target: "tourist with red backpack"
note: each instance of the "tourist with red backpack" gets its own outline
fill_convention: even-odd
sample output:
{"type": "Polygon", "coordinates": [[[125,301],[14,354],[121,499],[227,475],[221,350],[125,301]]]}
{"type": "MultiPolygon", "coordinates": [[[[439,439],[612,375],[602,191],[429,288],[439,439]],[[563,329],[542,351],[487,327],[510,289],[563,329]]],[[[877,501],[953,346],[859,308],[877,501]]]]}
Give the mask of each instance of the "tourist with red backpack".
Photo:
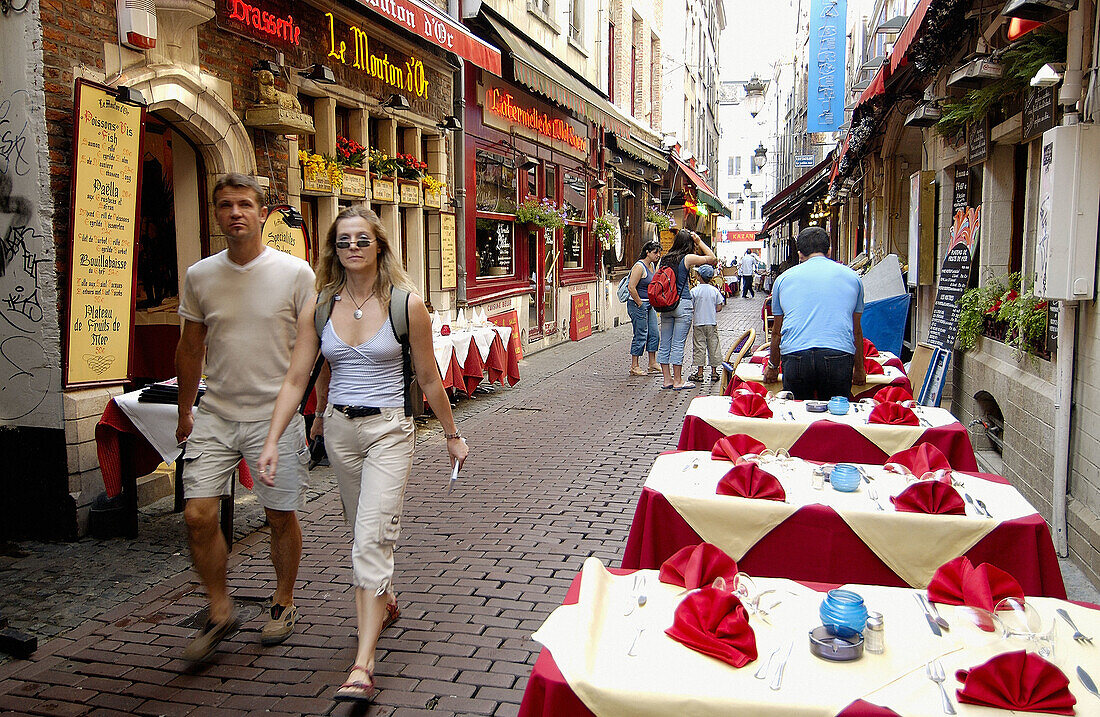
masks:
{"type": "Polygon", "coordinates": [[[651,279],[648,289],[650,304],[660,315],[660,343],[657,355],[664,381],[662,388],[679,390],[695,388],[695,383],[683,382],[682,373],[686,340],[692,324],[693,308],[688,278],[690,270],[703,264],[714,266],[717,262],[715,255],[698,234],[682,228],[675,236],[672,246],[660,262],[660,268],[651,279]]]}

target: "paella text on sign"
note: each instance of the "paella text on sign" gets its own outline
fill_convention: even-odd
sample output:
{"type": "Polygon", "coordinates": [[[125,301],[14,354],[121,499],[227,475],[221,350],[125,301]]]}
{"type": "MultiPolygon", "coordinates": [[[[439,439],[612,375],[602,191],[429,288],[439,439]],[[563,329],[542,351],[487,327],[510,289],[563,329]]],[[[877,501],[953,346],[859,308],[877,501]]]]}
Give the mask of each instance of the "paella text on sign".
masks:
{"type": "Polygon", "coordinates": [[[334,16],[331,12],[325,14],[329,21],[330,49],[328,56],[345,65],[349,65],[395,89],[406,91],[422,98],[427,96],[429,83],[424,63],[413,55],[404,61],[396,57],[391,61],[389,54],[385,52],[381,55],[371,54],[369,36],[356,26],[349,26],[347,38],[338,40],[334,16]]]}

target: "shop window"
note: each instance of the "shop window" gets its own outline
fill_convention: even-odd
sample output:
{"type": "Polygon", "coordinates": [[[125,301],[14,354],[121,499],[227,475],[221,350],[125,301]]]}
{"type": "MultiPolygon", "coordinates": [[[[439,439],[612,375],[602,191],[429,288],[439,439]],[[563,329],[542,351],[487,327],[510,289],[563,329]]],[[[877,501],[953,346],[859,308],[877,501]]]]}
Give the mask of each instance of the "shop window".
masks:
{"type": "Polygon", "coordinates": [[[516,174],[514,162],[510,159],[498,154],[478,149],[476,156],[476,207],[479,212],[514,214],[516,207],[516,174]]]}
{"type": "Polygon", "coordinates": [[[537,166],[522,171],[523,191],[524,198],[531,198],[538,199],[540,195],[538,191],[538,179],[539,167],[537,166]]]}
{"type": "Polygon", "coordinates": [[[350,109],[338,106],[335,111],[335,127],[337,136],[345,137],[346,138],[350,137],[350,109]]]}
{"type": "Polygon", "coordinates": [[[551,200],[556,202],[558,196],[557,179],[557,167],[553,165],[547,165],[545,168],[545,177],[544,192],[546,197],[551,200]]]}
{"type": "Polygon", "coordinates": [[[478,277],[508,276],[514,273],[513,258],[514,234],[514,223],[510,220],[479,218],[476,221],[476,237],[478,277]]]}
{"type": "MultiPolygon", "coordinates": [[[[303,114],[313,117],[316,124],[314,97],[299,94],[298,97],[303,114]]],[[[316,143],[314,134],[298,135],[298,142],[299,150],[305,150],[312,154],[315,151],[316,143]]]]}
{"type": "Polygon", "coordinates": [[[582,176],[566,172],[564,176],[563,183],[562,201],[561,205],[566,213],[567,220],[571,222],[587,222],[587,185],[585,180],[582,176]]]}
{"type": "Polygon", "coordinates": [[[1028,168],[1028,146],[1024,144],[1014,145],[1014,179],[1012,209],[1012,231],[1010,241],[1009,266],[1008,271],[1013,273],[1021,271],[1022,264],[1024,221],[1028,168]]]}
{"type": "Polygon", "coordinates": [[[563,261],[565,269],[572,269],[581,268],[583,263],[583,243],[584,231],[583,227],[572,225],[567,225],[563,231],[563,261]]]}

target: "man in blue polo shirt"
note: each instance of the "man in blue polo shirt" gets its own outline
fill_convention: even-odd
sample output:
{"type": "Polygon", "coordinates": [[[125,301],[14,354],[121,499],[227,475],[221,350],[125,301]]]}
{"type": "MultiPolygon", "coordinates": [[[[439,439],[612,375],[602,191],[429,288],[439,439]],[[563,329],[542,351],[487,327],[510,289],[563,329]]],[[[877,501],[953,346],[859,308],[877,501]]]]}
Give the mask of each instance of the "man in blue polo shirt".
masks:
{"type": "Polygon", "coordinates": [[[777,381],[781,361],[784,389],[792,392],[795,399],[828,399],[834,396],[849,396],[852,384],[865,384],[863,339],[860,321],[864,305],[864,292],[861,279],[855,272],[829,258],[830,242],[828,233],[820,227],[810,227],[801,231],[797,238],[797,248],[801,264],[783,273],[774,283],[772,296],[773,330],[768,364],[764,373],[765,382],[777,381]]]}

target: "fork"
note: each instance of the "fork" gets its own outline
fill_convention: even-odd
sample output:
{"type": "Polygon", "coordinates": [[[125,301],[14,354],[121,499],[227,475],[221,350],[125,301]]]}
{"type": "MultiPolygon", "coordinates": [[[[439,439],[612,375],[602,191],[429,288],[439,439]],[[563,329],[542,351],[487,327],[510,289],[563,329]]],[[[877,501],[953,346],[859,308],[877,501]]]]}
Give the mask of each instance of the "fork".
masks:
{"type": "Polygon", "coordinates": [[[1070,626],[1075,631],[1071,638],[1080,643],[1092,643],[1092,638],[1084,635],[1077,627],[1066,610],[1059,608],[1056,611],[1070,626]]]}
{"type": "Polygon", "coordinates": [[[879,503],[877,494],[877,490],[873,486],[868,485],[866,490],[869,498],[874,504],[877,510],[881,511],[885,510],[883,506],[879,503]]]}
{"type": "Polygon", "coordinates": [[[937,684],[940,690],[942,699],[942,708],[944,713],[950,715],[955,715],[956,712],[946,691],[943,684],[946,678],[942,665],[937,659],[926,663],[926,673],[929,679],[937,684]]]}

